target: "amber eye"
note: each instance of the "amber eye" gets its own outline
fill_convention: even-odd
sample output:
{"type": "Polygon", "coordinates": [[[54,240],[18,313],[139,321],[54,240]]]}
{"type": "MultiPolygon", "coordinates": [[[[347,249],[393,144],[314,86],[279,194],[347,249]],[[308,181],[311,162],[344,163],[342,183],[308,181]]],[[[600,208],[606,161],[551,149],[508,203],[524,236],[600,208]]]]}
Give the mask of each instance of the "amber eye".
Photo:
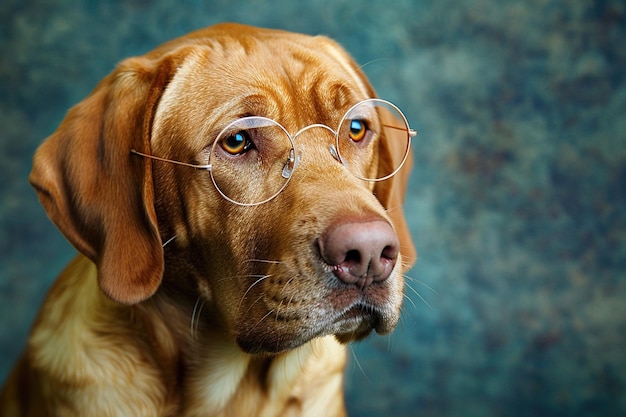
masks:
{"type": "Polygon", "coordinates": [[[367,129],[366,123],[361,120],[355,119],[350,121],[350,125],[349,134],[350,137],[353,141],[358,142],[362,140],[365,136],[367,129]]]}
{"type": "Polygon", "coordinates": [[[239,155],[244,153],[252,146],[252,142],[249,137],[247,132],[241,131],[226,137],[221,141],[221,146],[225,151],[231,155],[239,155]]]}

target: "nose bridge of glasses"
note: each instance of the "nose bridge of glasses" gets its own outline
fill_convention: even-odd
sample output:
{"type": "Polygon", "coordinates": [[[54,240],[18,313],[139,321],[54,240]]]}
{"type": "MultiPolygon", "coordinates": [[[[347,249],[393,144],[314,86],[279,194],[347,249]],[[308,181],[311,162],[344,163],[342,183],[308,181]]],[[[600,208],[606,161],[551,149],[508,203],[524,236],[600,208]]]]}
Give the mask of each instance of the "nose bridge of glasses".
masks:
{"type": "MultiPolygon", "coordinates": [[[[297,131],[293,136],[294,143],[296,138],[305,133],[312,130],[317,129],[321,129],[330,132],[332,140],[330,144],[331,153],[336,160],[337,158],[337,153],[335,149],[335,144],[334,144],[337,134],[337,132],[330,127],[324,124],[316,123],[317,124],[312,124],[304,127],[297,131]]],[[[317,142],[318,137],[314,136],[317,142]]]]}
{"type": "Polygon", "coordinates": [[[294,134],[292,136],[294,142],[296,138],[302,134],[308,131],[313,129],[318,128],[324,129],[330,132],[335,138],[337,132],[330,127],[326,125],[317,123],[319,124],[312,124],[304,127],[299,130],[294,134]]]}
{"type": "MultiPolygon", "coordinates": [[[[303,146],[298,147],[298,143],[296,141],[297,138],[302,135],[309,131],[316,129],[321,129],[326,131],[331,134],[331,140],[328,146],[330,153],[334,159],[340,161],[336,147],[335,141],[336,142],[337,133],[334,129],[324,124],[319,123],[306,126],[297,131],[292,137],[293,141],[299,149],[300,154],[304,148],[303,146]]],[[[314,136],[315,139],[319,139],[320,137],[314,136]]]]}

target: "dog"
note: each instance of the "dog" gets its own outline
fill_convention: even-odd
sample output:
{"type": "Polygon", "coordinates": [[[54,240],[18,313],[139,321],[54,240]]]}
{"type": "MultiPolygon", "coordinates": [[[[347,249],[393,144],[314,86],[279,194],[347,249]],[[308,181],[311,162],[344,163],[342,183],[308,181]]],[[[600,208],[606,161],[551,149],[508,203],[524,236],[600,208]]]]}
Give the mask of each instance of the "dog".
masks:
{"type": "Polygon", "coordinates": [[[145,55],[124,60],[85,99],[70,110],[56,131],[42,143],[35,155],[30,180],[48,216],[79,252],[53,285],[35,321],[26,348],[0,395],[0,416],[25,416],[346,416],[342,386],[347,343],[364,338],[373,331],[388,335],[398,323],[403,297],[403,275],[417,258],[402,208],[411,162],[411,130],[398,107],[379,99],[359,67],[340,46],[328,38],[222,23],[165,43],[145,55]]]}

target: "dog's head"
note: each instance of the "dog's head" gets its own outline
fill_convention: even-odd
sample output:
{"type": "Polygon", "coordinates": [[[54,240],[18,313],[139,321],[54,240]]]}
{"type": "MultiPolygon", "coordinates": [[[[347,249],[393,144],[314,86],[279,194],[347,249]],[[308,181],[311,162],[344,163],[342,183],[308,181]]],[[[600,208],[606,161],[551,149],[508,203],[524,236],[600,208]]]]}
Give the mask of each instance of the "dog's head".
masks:
{"type": "Polygon", "coordinates": [[[205,320],[216,321],[248,352],[276,352],[293,348],[317,336],[335,334],[342,341],[358,340],[373,330],[386,334],[396,326],[402,301],[403,273],[412,263],[416,254],[401,210],[410,162],[407,152],[407,130],[383,128],[394,123],[393,106],[357,106],[358,111],[345,114],[358,103],[375,97],[374,91],[353,60],[330,39],[233,25],[219,25],[176,39],[143,56],[124,60],[89,96],[70,111],[58,130],[43,143],[36,155],[30,179],[48,214],[71,243],[97,265],[100,288],[111,299],[128,304],[140,303],[159,291],[180,302],[205,304],[205,320]],[[381,177],[406,160],[401,170],[386,180],[374,182],[361,179],[381,177]]]}

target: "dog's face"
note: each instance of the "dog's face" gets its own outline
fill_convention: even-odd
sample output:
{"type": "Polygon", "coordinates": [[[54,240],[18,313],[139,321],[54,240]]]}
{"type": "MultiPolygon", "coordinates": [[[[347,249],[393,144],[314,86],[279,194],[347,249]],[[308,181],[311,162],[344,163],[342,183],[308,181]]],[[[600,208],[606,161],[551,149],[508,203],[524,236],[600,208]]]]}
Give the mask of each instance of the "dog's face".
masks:
{"type": "MultiPolygon", "coordinates": [[[[127,303],[137,303],[159,289],[175,302],[202,303],[205,313],[195,320],[217,322],[247,352],[278,352],[297,347],[315,337],[334,333],[343,342],[362,338],[374,330],[382,334],[392,331],[398,321],[403,295],[403,272],[415,254],[400,210],[408,168],[388,180],[375,184],[358,178],[354,172],[367,176],[388,158],[402,158],[404,149],[395,152],[385,135],[374,136],[348,169],[331,151],[336,138],[330,130],[318,125],[304,130],[293,139],[297,163],[287,186],[274,198],[260,205],[242,206],[227,200],[219,193],[208,171],[132,155],[131,148],[166,159],[199,165],[206,164],[209,152],[221,152],[237,171],[222,173],[221,188],[237,187],[245,177],[255,175],[254,164],[270,163],[240,152],[231,154],[215,139],[228,123],[250,115],[272,119],[293,135],[304,127],[321,124],[335,129],[351,106],[375,95],[356,65],[336,44],[326,39],[236,26],[221,26],[165,45],[142,59],[129,60],[69,117],[52,141],[67,141],[68,133],[95,129],[93,150],[75,149],[58,144],[41,149],[39,159],[51,159],[51,151],[80,152],[82,173],[100,178],[98,193],[83,182],[67,189],[67,181],[44,179],[45,175],[34,171],[31,178],[52,218],[74,244],[97,263],[101,288],[113,299],[127,303]],[[110,169],[120,179],[110,186],[103,178],[110,157],[124,160],[110,169]],[[121,190],[128,198],[112,197],[120,204],[136,205],[130,208],[112,208],[107,200],[121,190]],[[77,120],[85,114],[93,120],[94,127],[77,126],[77,120]],[[362,259],[371,246],[378,246],[371,261],[362,259]],[[127,100],[132,109],[111,109],[127,100]],[[102,199],[103,206],[96,208],[90,199],[102,199]],[[107,210],[118,211],[116,220],[107,210]],[[86,197],[67,197],[76,192],[86,197]]],[[[374,116],[369,125],[385,124],[374,116]]]]}

